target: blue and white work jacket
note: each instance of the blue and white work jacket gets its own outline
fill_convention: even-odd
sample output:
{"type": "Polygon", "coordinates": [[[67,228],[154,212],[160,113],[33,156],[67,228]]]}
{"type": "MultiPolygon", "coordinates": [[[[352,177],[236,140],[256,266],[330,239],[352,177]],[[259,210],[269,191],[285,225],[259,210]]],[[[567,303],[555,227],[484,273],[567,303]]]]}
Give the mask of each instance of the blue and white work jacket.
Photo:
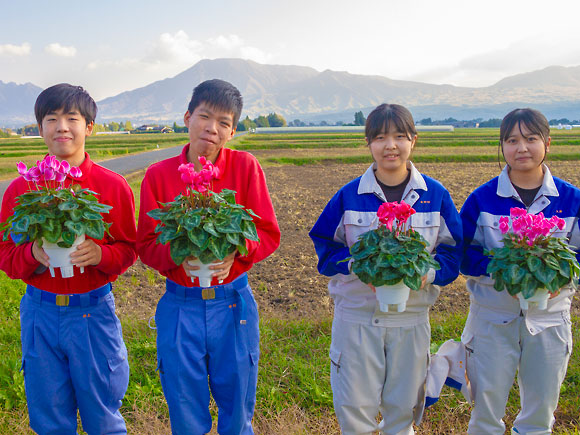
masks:
{"type": "MultiPolygon", "coordinates": [[[[531,335],[535,335],[548,327],[570,322],[569,313],[574,286],[570,284],[561,290],[559,295],[548,301],[548,309],[539,311],[533,304],[525,313],[520,309],[519,302],[506,291],[498,292],[493,287],[494,281],[486,271],[490,258],[484,255],[482,251],[501,248],[503,235],[499,227],[499,219],[504,216],[510,217],[510,207],[526,208],[510,180],[507,165],[498,176],[479,187],[467,198],[460,213],[463,224],[464,252],[460,271],[467,276],[467,287],[471,297],[470,315],[498,324],[507,324],[521,315],[525,316],[526,326],[531,335]]],[[[578,218],[580,211],[580,189],[560,179],[553,177],[547,166],[543,165],[544,175],[543,182],[532,204],[527,209],[528,213],[537,214],[542,211],[547,219],[555,215],[565,220],[566,224],[564,230],[556,230],[554,236],[566,238],[579,259],[580,233],[578,223],[578,218]]],[[[469,318],[462,339],[466,344],[471,339],[470,320],[469,318]]]]}
{"type": "Polygon", "coordinates": [[[430,270],[425,287],[419,291],[412,290],[404,312],[381,312],[375,296],[370,287],[359,280],[349,269],[350,263],[340,261],[350,257],[349,249],[358,239],[361,234],[378,227],[377,209],[386,199],[374,176],[374,162],[362,176],[343,186],[328,203],[309,234],[313,241],[319,259],[318,270],[321,274],[332,277],[329,283],[329,292],[335,303],[335,315],[347,321],[378,326],[406,326],[417,325],[428,321],[428,309],[434,303],[440,292],[439,286],[449,284],[458,276],[462,237],[461,222],[455,206],[447,190],[437,181],[421,173],[408,161],[411,176],[403,194],[403,200],[417,211],[409,220],[411,226],[428,241],[427,249],[440,265],[440,271],[430,270]]]}

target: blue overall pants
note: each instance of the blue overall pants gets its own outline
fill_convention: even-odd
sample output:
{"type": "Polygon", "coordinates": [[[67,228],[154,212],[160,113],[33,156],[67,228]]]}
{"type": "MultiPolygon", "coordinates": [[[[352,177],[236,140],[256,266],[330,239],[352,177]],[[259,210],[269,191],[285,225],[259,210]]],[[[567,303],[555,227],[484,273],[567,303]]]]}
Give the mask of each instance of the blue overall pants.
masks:
{"type": "Polygon", "coordinates": [[[210,389],[218,408],[218,434],[223,435],[245,435],[254,434],[251,423],[255,402],[259,352],[259,335],[257,306],[247,280],[247,275],[243,274],[231,283],[204,289],[197,287],[184,287],[170,280],[166,284],[167,291],[159,301],[156,312],[158,367],[163,389],[168,405],[173,434],[198,435],[208,433],[213,425],[208,407],[210,400],[210,389]]]}
{"type": "Polygon", "coordinates": [[[121,325],[115,313],[115,306],[111,285],[107,284],[86,294],[76,295],[59,295],[41,290],[29,285],[20,306],[22,352],[22,369],[24,373],[25,389],[31,428],[40,435],[73,435],[77,433],[77,408],[80,413],[83,428],[89,435],[127,434],[125,423],[119,411],[129,380],[129,368],[126,349],[122,336],[121,325]]]}

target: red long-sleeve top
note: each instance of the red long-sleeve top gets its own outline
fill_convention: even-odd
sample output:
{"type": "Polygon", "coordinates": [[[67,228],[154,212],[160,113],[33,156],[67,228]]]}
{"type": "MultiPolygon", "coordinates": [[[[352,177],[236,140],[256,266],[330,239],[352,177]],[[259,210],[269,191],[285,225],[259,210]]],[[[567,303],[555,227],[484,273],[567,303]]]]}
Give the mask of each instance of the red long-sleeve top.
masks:
{"type": "MultiPolygon", "coordinates": [[[[109,229],[110,235],[106,234],[102,240],[93,240],[102,248],[102,261],[96,266],[85,267],[83,274],[76,266],[74,276],[69,278],[61,278],[59,269],[55,269],[55,278],[51,277],[50,272],[39,263],[32,255],[32,242],[26,242],[17,247],[10,237],[6,242],[1,242],[2,238],[0,234],[0,267],[11,279],[21,279],[26,283],[46,291],[61,294],[85,293],[116,280],[119,274],[123,273],[137,258],[135,248],[136,229],[134,216],[135,210],[133,193],[125,179],[120,175],[93,162],[85,152],[85,160],[80,166],[83,176],[79,179],[66,178],[65,185],[73,183],[96,192],[99,202],[114,207],[107,213],[103,214],[104,221],[112,223],[109,229]]],[[[29,183],[20,177],[12,182],[4,194],[0,216],[0,221],[4,222],[13,212],[17,196],[29,190],[29,183]]]]}
{"type": "MultiPolygon", "coordinates": [[[[257,160],[250,153],[223,148],[214,164],[220,169],[220,176],[213,181],[213,191],[218,192],[225,188],[236,191],[236,202],[254,211],[260,218],[254,219],[260,242],[246,241],[248,255],[244,256],[236,255],[230,272],[224,283],[230,282],[251,268],[253,264],[264,259],[276,250],[280,242],[280,231],[271,201],[263,172],[257,160]]],[[[141,188],[137,243],[137,251],[142,261],[176,283],[185,286],[199,285],[197,280],[193,283],[181,265],[176,265],[170,257],[170,243],[163,245],[156,242],[158,234],[154,232],[158,222],[147,215],[150,210],[161,207],[159,203],[171,202],[180,193],[185,193],[186,186],[181,179],[178,170],[179,165],[187,163],[188,143],[179,155],[154,164],[147,170],[141,188]]],[[[213,285],[217,284],[214,278],[213,285]]]]}

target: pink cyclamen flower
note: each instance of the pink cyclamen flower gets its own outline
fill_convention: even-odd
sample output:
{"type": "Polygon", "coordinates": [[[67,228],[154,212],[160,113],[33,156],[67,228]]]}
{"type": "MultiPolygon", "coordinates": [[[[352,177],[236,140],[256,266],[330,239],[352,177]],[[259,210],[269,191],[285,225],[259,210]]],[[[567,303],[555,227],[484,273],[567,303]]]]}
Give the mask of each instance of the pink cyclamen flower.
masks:
{"type": "Polygon", "coordinates": [[[17,165],[17,169],[19,174],[21,175],[25,175],[28,171],[26,164],[22,163],[24,162],[19,162],[17,165]]]}
{"type": "Polygon", "coordinates": [[[43,176],[46,181],[51,181],[55,179],[56,177],[56,173],[52,167],[46,167],[43,172],[43,176]]]}
{"type": "Polygon", "coordinates": [[[377,216],[380,222],[386,225],[390,229],[388,230],[392,229],[392,224],[396,216],[395,210],[396,204],[394,203],[384,202],[386,203],[382,203],[377,212],[377,216]]]}
{"type": "Polygon", "coordinates": [[[527,215],[527,211],[525,209],[519,208],[511,208],[510,211],[510,215],[512,218],[515,217],[520,217],[525,216],[527,215]]]}
{"type": "Polygon", "coordinates": [[[62,172],[56,172],[55,181],[59,183],[60,183],[64,182],[66,178],[66,174],[62,172]]]}
{"type": "Polygon", "coordinates": [[[41,173],[40,169],[36,166],[35,166],[31,168],[30,169],[27,174],[32,179],[30,180],[36,182],[40,180],[41,174],[41,173]]]}
{"type": "Polygon", "coordinates": [[[23,178],[28,182],[35,181],[33,177],[30,175],[30,171],[25,172],[27,173],[22,174],[23,178]]]}
{"type": "Polygon", "coordinates": [[[46,162],[46,165],[56,171],[57,170],[58,170],[60,166],[60,162],[57,160],[56,156],[53,155],[45,157],[44,161],[46,162]]]}
{"type": "Polygon", "coordinates": [[[71,167],[70,170],[70,176],[73,178],[78,178],[82,177],[82,172],[80,168],[78,167],[71,167]]]}
{"type": "Polygon", "coordinates": [[[401,201],[399,205],[396,208],[396,213],[397,213],[396,217],[401,224],[406,222],[410,216],[416,213],[416,212],[410,205],[403,201],[401,201]]]}
{"type": "Polygon", "coordinates": [[[555,215],[551,217],[549,221],[552,225],[553,226],[557,227],[559,230],[563,230],[565,228],[566,222],[565,220],[558,217],[558,216],[555,215]]]}
{"type": "Polygon", "coordinates": [[[509,231],[509,218],[504,216],[499,219],[499,227],[503,235],[509,231]]]}
{"type": "Polygon", "coordinates": [[[64,160],[60,162],[60,167],[59,165],[58,171],[64,174],[65,175],[69,174],[71,167],[69,163],[65,160],[64,160]]]}

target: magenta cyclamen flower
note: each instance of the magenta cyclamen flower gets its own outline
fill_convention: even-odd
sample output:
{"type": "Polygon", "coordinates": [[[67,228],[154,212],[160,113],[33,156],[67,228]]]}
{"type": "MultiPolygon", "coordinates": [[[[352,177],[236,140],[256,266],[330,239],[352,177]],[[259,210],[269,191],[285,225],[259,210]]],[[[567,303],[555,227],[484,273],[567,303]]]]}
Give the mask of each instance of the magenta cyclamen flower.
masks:
{"type": "Polygon", "coordinates": [[[553,215],[550,219],[545,218],[544,214],[541,212],[536,215],[528,214],[525,209],[517,208],[512,208],[510,211],[510,218],[506,217],[500,218],[500,229],[505,235],[509,230],[509,222],[511,218],[511,227],[514,234],[521,241],[532,247],[537,238],[541,236],[546,237],[550,236],[554,228],[558,228],[561,230],[565,228],[565,220],[553,215]]]}
{"type": "Polygon", "coordinates": [[[198,173],[195,169],[195,165],[191,163],[182,164],[177,168],[181,175],[181,180],[191,188],[191,190],[201,193],[204,193],[208,191],[212,181],[219,175],[219,170],[208,160],[201,155],[198,159],[202,166],[202,168],[198,173]]]}
{"type": "Polygon", "coordinates": [[[17,169],[19,174],[24,176],[28,171],[26,164],[22,163],[24,162],[19,162],[17,165],[17,169]]]}
{"type": "Polygon", "coordinates": [[[499,227],[503,235],[509,231],[509,218],[504,216],[505,217],[501,217],[499,221],[499,227]]]}
{"type": "Polygon", "coordinates": [[[71,177],[74,178],[78,178],[82,177],[82,172],[80,168],[76,167],[71,167],[69,172],[71,177]]]}
{"type": "Polygon", "coordinates": [[[64,160],[60,162],[60,166],[58,170],[61,173],[65,175],[68,175],[71,169],[71,167],[69,163],[66,161],[64,160]]]}
{"type": "Polygon", "coordinates": [[[53,168],[51,167],[45,167],[44,171],[43,172],[43,177],[45,181],[51,181],[55,179],[56,178],[56,174],[53,168]]]}
{"type": "Polygon", "coordinates": [[[399,227],[407,221],[410,216],[417,212],[408,204],[403,201],[399,203],[395,202],[388,202],[382,203],[377,212],[377,217],[379,218],[379,222],[387,227],[391,231],[396,219],[396,226],[399,227]]]}
{"type": "Polygon", "coordinates": [[[40,179],[42,174],[38,166],[31,167],[27,174],[31,179],[31,181],[38,182],[40,179]]]}

